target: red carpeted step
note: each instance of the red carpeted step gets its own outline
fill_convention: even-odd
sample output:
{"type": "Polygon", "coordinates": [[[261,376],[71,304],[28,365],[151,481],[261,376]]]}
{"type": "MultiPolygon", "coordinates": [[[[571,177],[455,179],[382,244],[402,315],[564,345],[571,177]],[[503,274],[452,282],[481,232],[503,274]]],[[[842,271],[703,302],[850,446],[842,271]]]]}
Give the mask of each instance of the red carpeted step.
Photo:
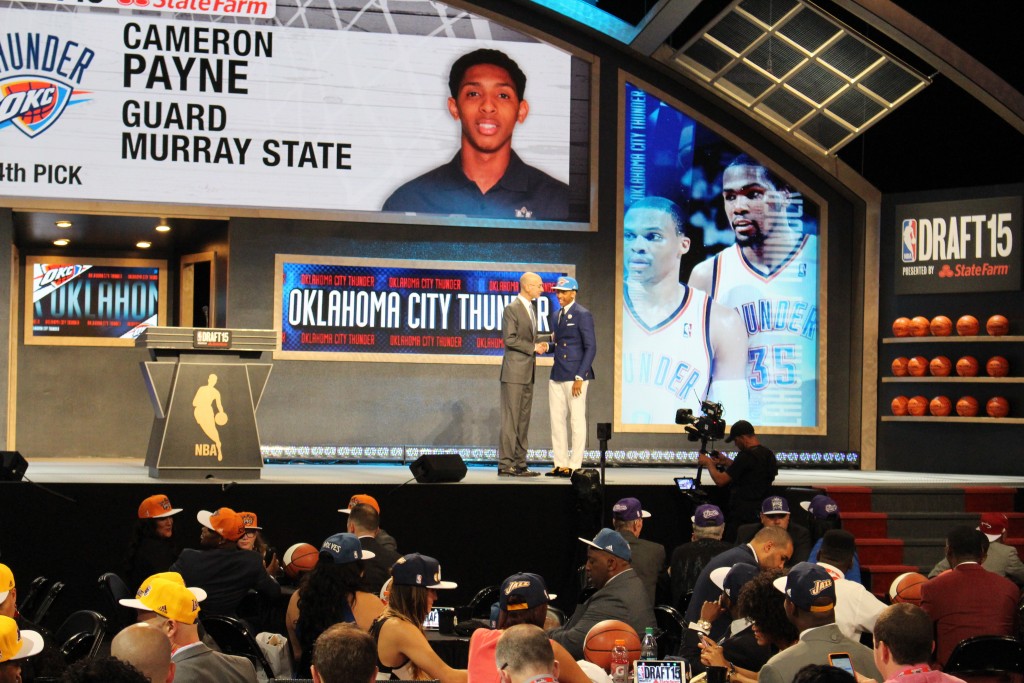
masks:
{"type": "Polygon", "coordinates": [[[1006,515],[1008,519],[1008,527],[1006,533],[1008,537],[1020,538],[1024,538],[1024,513],[1020,512],[1007,512],[1006,515]]]}
{"type": "Polygon", "coordinates": [[[893,581],[899,576],[905,573],[912,572],[919,572],[920,568],[914,566],[899,564],[886,565],[888,564],[868,565],[862,565],[867,567],[871,573],[871,585],[868,589],[884,602],[889,603],[888,592],[893,581]]]}
{"type": "Polygon", "coordinates": [[[887,528],[888,513],[862,512],[843,512],[841,514],[842,528],[851,533],[857,538],[884,538],[888,537],[887,528]]]}
{"type": "Polygon", "coordinates": [[[898,565],[903,563],[903,539],[873,538],[867,539],[857,538],[857,550],[861,564],[872,565],[878,564],[883,565],[898,565]]]}
{"type": "Polygon", "coordinates": [[[1015,489],[1007,487],[991,486],[985,487],[964,487],[964,512],[983,512],[1012,510],[1014,506],[1015,489]]]}
{"type": "Polygon", "coordinates": [[[872,489],[868,487],[850,486],[826,486],[824,488],[828,496],[835,500],[839,507],[841,517],[850,512],[871,512],[871,497],[872,489]]]}

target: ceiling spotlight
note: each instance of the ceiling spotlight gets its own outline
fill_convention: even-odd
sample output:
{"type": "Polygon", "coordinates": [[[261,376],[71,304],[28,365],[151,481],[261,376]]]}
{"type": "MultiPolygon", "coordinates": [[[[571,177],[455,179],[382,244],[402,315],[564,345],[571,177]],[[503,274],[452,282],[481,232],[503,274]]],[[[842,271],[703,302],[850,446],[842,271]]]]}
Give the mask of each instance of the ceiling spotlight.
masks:
{"type": "Polygon", "coordinates": [[[66,246],[70,244],[70,240],[65,238],[61,238],[53,241],[53,245],[61,247],[66,246]]]}
{"type": "Polygon", "coordinates": [[[63,229],[67,229],[72,227],[72,222],[68,220],[59,220],[55,222],[56,227],[63,229]]]}
{"type": "Polygon", "coordinates": [[[152,243],[148,241],[140,241],[136,243],[136,247],[142,249],[147,249],[151,247],[152,243]]]}
{"type": "Polygon", "coordinates": [[[170,231],[172,228],[163,221],[155,227],[156,232],[165,233],[170,231]]]}

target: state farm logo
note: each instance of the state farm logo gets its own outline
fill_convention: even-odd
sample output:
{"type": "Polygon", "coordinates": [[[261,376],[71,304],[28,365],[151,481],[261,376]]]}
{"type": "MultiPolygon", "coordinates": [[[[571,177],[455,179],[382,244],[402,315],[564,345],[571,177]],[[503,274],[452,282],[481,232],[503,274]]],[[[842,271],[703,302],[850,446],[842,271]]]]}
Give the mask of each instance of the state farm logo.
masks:
{"type": "Polygon", "coordinates": [[[128,6],[148,7],[150,4],[149,0],[117,0],[117,5],[128,6]]]}
{"type": "Polygon", "coordinates": [[[938,277],[943,278],[953,277],[954,274],[948,263],[943,265],[938,274],[938,277]]]}

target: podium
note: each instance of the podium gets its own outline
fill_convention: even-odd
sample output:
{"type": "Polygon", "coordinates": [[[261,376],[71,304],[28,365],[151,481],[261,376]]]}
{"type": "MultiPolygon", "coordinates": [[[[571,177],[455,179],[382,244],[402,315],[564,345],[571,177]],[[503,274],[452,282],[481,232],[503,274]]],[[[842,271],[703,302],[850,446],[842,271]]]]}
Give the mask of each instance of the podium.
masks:
{"type": "Polygon", "coordinates": [[[256,411],[270,375],[272,362],[260,362],[276,348],[276,331],[269,330],[169,327],[148,327],[136,340],[136,348],[147,348],[151,360],[139,363],[155,413],[146,459],[149,476],[155,478],[170,477],[190,479],[260,479],[262,463],[256,411]]]}

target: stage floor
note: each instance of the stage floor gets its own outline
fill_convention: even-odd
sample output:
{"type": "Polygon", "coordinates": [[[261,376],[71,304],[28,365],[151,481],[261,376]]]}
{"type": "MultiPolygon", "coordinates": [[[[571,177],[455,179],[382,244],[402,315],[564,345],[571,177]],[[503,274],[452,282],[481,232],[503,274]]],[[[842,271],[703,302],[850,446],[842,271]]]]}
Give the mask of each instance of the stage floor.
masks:
{"type": "MultiPolygon", "coordinates": [[[[775,485],[811,487],[834,486],[898,487],[918,486],[935,488],[973,486],[993,486],[1024,487],[1024,476],[975,475],[885,471],[782,469],[775,481],[775,485]]],[[[176,479],[172,477],[150,478],[142,459],[118,459],[102,458],[58,459],[31,460],[25,477],[37,483],[117,484],[140,484],[158,481],[162,484],[203,483],[223,484],[231,480],[215,479],[176,479]]],[[[255,485],[308,484],[367,484],[398,485],[411,479],[409,467],[396,463],[374,464],[275,464],[263,466],[260,480],[238,481],[255,485]]],[[[606,471],[606,484],[611,485],[635,485],[648,486],[672,483],[673,477],[693,477],[697,473],[694,467],[608,467],[606,471]]],[[[494,466],[470,465],[464,482],[477,485],[532,485],[559,486],[568,484],[566,479],[543,477],[524,478],[498,477],[494,466]]],[[[711,480],[705,473],[701,481],[707,485],[711,480]]]]}

